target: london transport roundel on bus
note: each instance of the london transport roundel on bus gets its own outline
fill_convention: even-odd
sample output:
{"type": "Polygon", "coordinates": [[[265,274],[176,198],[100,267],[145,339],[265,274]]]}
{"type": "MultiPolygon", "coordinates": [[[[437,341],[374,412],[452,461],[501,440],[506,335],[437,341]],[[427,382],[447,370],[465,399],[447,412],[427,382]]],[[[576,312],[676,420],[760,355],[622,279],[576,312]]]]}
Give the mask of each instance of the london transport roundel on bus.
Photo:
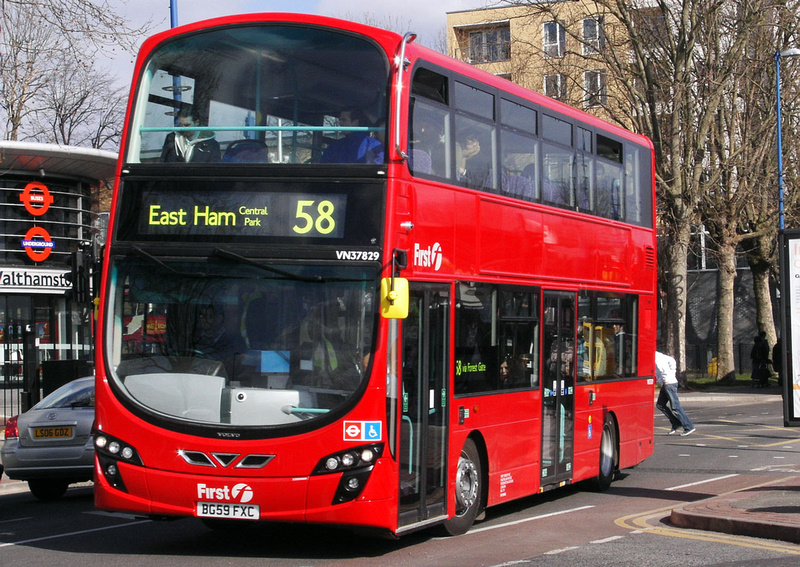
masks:
{"type": "Polygon", "coordinates": [[[52,204],[54,199],[45,185],[39,181],[34,181],[27,184],[19,197],[20,201],[24,204],[26,210],[31,214],[35,216],[40,216],[44,215],[52,204]]]}

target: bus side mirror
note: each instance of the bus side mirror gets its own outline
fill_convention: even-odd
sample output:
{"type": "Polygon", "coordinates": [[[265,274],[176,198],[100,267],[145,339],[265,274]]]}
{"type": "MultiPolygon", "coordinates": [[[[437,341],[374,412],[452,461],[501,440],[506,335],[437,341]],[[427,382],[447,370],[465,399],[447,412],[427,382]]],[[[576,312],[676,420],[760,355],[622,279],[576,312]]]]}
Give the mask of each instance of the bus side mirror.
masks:
{"type": "Polygon", "coordinates": [[[409,301],[409,287],[407,279],[398,277],[392,278],[383,278],[381,281],[381,297],[380,312],[382,317],[389,319],[404,319],[408,317],[409,301]]]}

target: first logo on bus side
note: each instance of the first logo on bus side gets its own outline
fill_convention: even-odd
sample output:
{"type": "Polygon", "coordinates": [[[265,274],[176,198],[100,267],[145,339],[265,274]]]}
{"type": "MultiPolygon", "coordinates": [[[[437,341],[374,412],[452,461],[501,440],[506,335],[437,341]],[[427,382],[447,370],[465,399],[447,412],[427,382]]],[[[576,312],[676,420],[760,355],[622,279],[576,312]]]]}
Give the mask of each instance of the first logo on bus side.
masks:
{"type": "Polygon", "coordinates": [[[437,272],[441,268],[443,256],[442,251],[442,246],[437,242],[425,248],[421,248],[419,244],[415,242],[414,249],[414,254],[413,265],[417,267],[432,268],[437,272]]]}

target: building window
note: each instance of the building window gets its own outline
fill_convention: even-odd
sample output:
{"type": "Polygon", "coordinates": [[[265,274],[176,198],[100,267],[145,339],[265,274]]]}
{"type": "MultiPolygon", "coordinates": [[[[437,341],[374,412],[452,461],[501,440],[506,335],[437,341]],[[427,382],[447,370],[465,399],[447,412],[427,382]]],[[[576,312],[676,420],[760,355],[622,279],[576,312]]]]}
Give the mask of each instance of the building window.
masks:
{"type": "Polygon", "coordinates": [[[597,54],[605,48],[605,36],[603,30],[603,23],[601,18],[587,18],[583,20],[583,44],[582,51],[583,55],[592,55],[597,54]]]}
{"type": "Polygon", "coordinates": [[[567,95],[566,78],[564,74],[550,74],[544,76],[544,94],[549,97],[560,100],[566,100],[567,95]]]}
{"type": "Polygon", "coordinates": [[[473,31],[469,33],[469,59],[471,64],[505,61],[510,59],[510,27],[494,27],[486,29],[473,31]]]}
{"type": "Polygon", "coordinates": [[[544,23],[543,28],[543,50],[546,56],[553,57],[564,57],[566,49],[566,35],[564,26],[560,22],[554,21],[544,23]]]}
{"type": "Polygon", "coordinates": [[[595,107],[599,107],[605,105],[607,101],[606,82],[606,78],[605,73],[598,71],[586,71],[584,75],[584,79],[585,99],[584,103],[586,108],[595,107]]]}

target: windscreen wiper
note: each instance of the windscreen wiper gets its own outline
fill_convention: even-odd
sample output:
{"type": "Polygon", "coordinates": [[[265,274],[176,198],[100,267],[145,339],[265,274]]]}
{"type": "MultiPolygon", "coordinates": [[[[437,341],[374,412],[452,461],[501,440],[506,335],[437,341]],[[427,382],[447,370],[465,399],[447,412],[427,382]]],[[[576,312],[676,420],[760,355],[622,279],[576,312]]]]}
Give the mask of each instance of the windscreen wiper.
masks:
{"type": "Polygon", "coordinates": [[[219,248],[214,248],[213,254],[227,260],[245,263],[263,270],[286,278],[292,280],[313,283],[324,283],[328,280],[320,276],[313,276],[309,277],[297,275],[287,271],[264,264],[233,252],[219,248]]]}
{"type": "Polygon", "coordinates": [[[203,272],[185,272],[174,268],[163,261],[142,249],[134,245],[131,250],[134,255],[144,258],[164,269],[174,274],[186,277],[194,277],[203,278],[207,277],[207,274],[203,272]]]}
{"type": "Polygon", "coordinates": [[[256,267],[265,271],[279,275],[291,280],[312,283],[351,282],[359,282],[372,281],[368,278],[350,278],[324,277],[319,275],[311,276],[301,276],[251,259],[245,256],[226,250],[219,248],[215,248],[212,254],[227,260],[241,262],[256,267]]]}

